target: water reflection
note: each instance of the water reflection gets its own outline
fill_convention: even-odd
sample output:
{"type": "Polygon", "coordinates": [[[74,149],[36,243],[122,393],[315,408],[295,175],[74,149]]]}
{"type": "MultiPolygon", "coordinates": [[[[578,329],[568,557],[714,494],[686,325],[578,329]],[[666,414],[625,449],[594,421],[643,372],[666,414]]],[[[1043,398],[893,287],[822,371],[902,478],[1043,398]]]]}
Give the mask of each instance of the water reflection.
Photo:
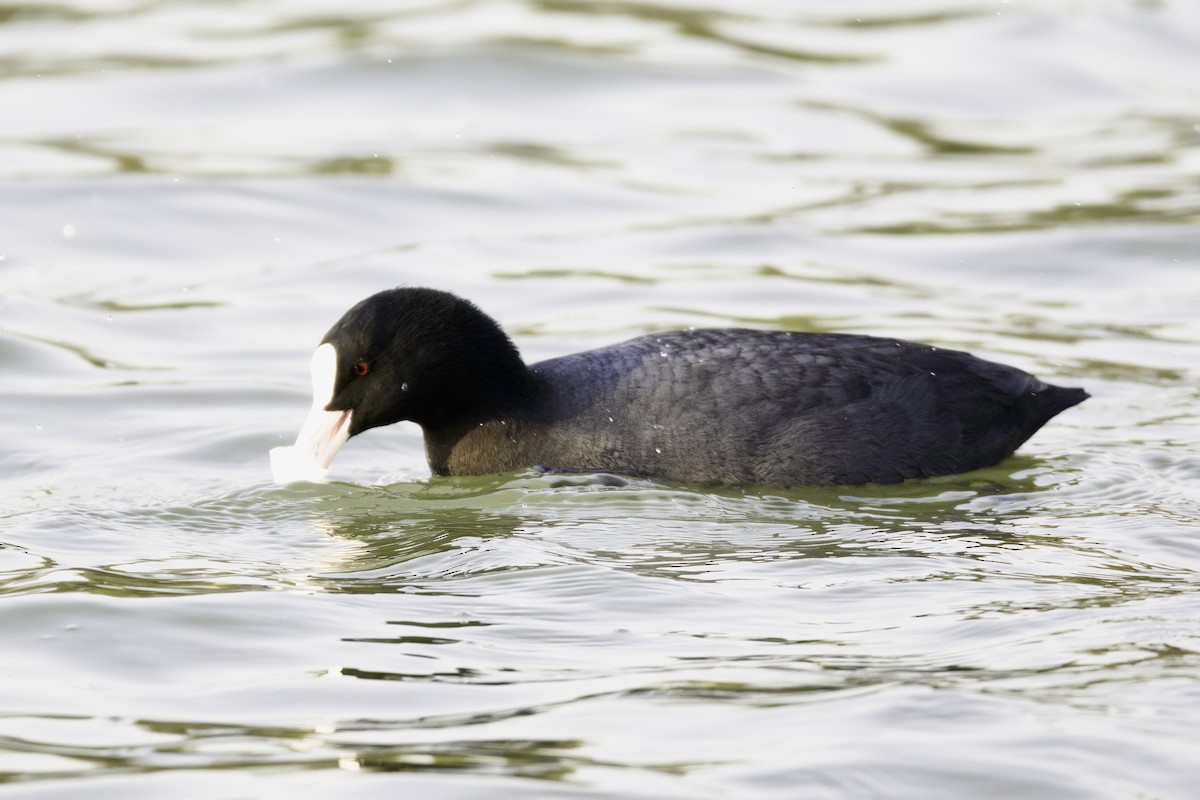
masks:
{"type": "MultiPolygon", "coordinates": [[[[1032,468],[1039,463],[1026,457],[980,473],[979,477],[957,476],[872,489],[870,494],[844,487],[744,489],[736,487],[666,488],[613,476],[493,476],[435,480],[428,483],[370,487],[336,485],[308,509],[322,533],[356,542],[353,559],[337,572],[321,575],[327,590],[371,593],[423,586],[444,590],[460,579],[482,579],[500,572],[575,564],[605,565],[647,576],[695,580],[687,571],[698,563],[869,557],[885,554],[916,556],[941,553],[945,543],[958,539],[1013,545],[1020,539],[1005,532],[1005,517],[982,509],[1007,507],[1006,515],[1028,517],[1047,493],[1045,469],[1032,468]],[[937,547],[926,553],[912,537],[915,531],[937,547]],[[1023,497],[1023,507],[1001,500],[1005,497],[1023,497]]],[[[1050,545],[1052,538],[1025,538],[1028,546],[1050,545]]]]}

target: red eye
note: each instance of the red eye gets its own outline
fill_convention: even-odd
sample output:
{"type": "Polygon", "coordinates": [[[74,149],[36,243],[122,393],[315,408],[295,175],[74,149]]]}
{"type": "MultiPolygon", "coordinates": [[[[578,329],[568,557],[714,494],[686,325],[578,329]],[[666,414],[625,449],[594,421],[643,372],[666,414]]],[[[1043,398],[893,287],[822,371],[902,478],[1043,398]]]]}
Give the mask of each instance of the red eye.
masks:
{"type": "Polygon", "coordinates": [[[366,376],[370,371],[370,365],[368,361],[364,360],[360,360],[355,363],[352,369],[355,376],[360,377],[366,376]]]}

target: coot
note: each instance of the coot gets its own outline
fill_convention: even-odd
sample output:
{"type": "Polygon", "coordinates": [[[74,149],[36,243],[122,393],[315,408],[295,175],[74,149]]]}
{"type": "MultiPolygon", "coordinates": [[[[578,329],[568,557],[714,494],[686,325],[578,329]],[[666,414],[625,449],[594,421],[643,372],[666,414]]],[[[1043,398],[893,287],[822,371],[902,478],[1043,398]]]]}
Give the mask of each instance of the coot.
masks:
{"type": "Polygon", "coordinates": [[[1002,461],[1052,417],[1089,397],[1085,390],[1051,386],[1020,370],[952,350],[874,336],[731,329],[699,329],[642,336],[607,347],[527,365],[497,323],[471,303],[449,293],[425,288],[398,288],[380,292],[353,306],[326,334],[312,360],[314,403],[294,446],[271,451],[277,481],[320,478],[347,439],[371,428],[408,420],[422,426],[429,468],[437,475],[487,474],[534,466],[567,471],[609,471],[675,481],[795,485],[885,483],[972,470],[1002,461]]]}

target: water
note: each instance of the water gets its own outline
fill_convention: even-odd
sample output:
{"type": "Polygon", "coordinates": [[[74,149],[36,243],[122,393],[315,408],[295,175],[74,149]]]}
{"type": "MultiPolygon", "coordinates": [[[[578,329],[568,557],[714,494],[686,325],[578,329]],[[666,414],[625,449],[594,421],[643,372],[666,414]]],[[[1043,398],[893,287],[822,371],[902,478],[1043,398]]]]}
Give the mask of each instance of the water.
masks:
{"type": "Polygon", "coordinates": [[[1184,798],[1200,781],[1199,453],[1200,273],[1200,13],[1188,2],[595,2],[61,2],[6,5],[0,28],[0,648],[0,793],[7,797],[845,798],[878,797],[1184,798]],[[416,430],[404,425],[355,438],[335,463],[330,485],[273,486],[266,451],[293,438],[308,406],[308,356],[325,329],[355,300],[401,282],[458,291],[500,319],[531,361],[662,329],[731,324],[897,335],[970,350],[1092,392],[1005,463],[976,473],[891,487],[717,489],[526,473],[430,481],[416,430]]]}

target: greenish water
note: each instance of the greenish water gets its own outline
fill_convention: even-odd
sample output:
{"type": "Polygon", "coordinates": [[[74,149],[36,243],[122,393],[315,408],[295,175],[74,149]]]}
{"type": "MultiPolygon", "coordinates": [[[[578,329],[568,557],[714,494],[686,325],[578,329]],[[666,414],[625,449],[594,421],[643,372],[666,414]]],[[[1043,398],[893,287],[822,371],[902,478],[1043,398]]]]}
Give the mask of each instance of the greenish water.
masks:
{"type": "Polygon", "coordinates": [[[1200,11],[1187,2],[767,2],[221,2],[68,0],[0,5],[0,608],[0,796],[38,798],[796,798],[1190,798],[1200,780],[1200,425],[1200,11]],[[1092,392],[1003,464],[975,473],[884,488],[694,487],[532,473],[430,480],[416,429],[403,425],[357,437],[338,458],[329,485],[273,486],[266,451],[292,440],[308,406],[308,356],[324,331],[355,300],[393,284],[432,285],[467,295],[502,322],[531,361],[686,325],[742,325],[889,334],[973,351],[1092,392]]]}

